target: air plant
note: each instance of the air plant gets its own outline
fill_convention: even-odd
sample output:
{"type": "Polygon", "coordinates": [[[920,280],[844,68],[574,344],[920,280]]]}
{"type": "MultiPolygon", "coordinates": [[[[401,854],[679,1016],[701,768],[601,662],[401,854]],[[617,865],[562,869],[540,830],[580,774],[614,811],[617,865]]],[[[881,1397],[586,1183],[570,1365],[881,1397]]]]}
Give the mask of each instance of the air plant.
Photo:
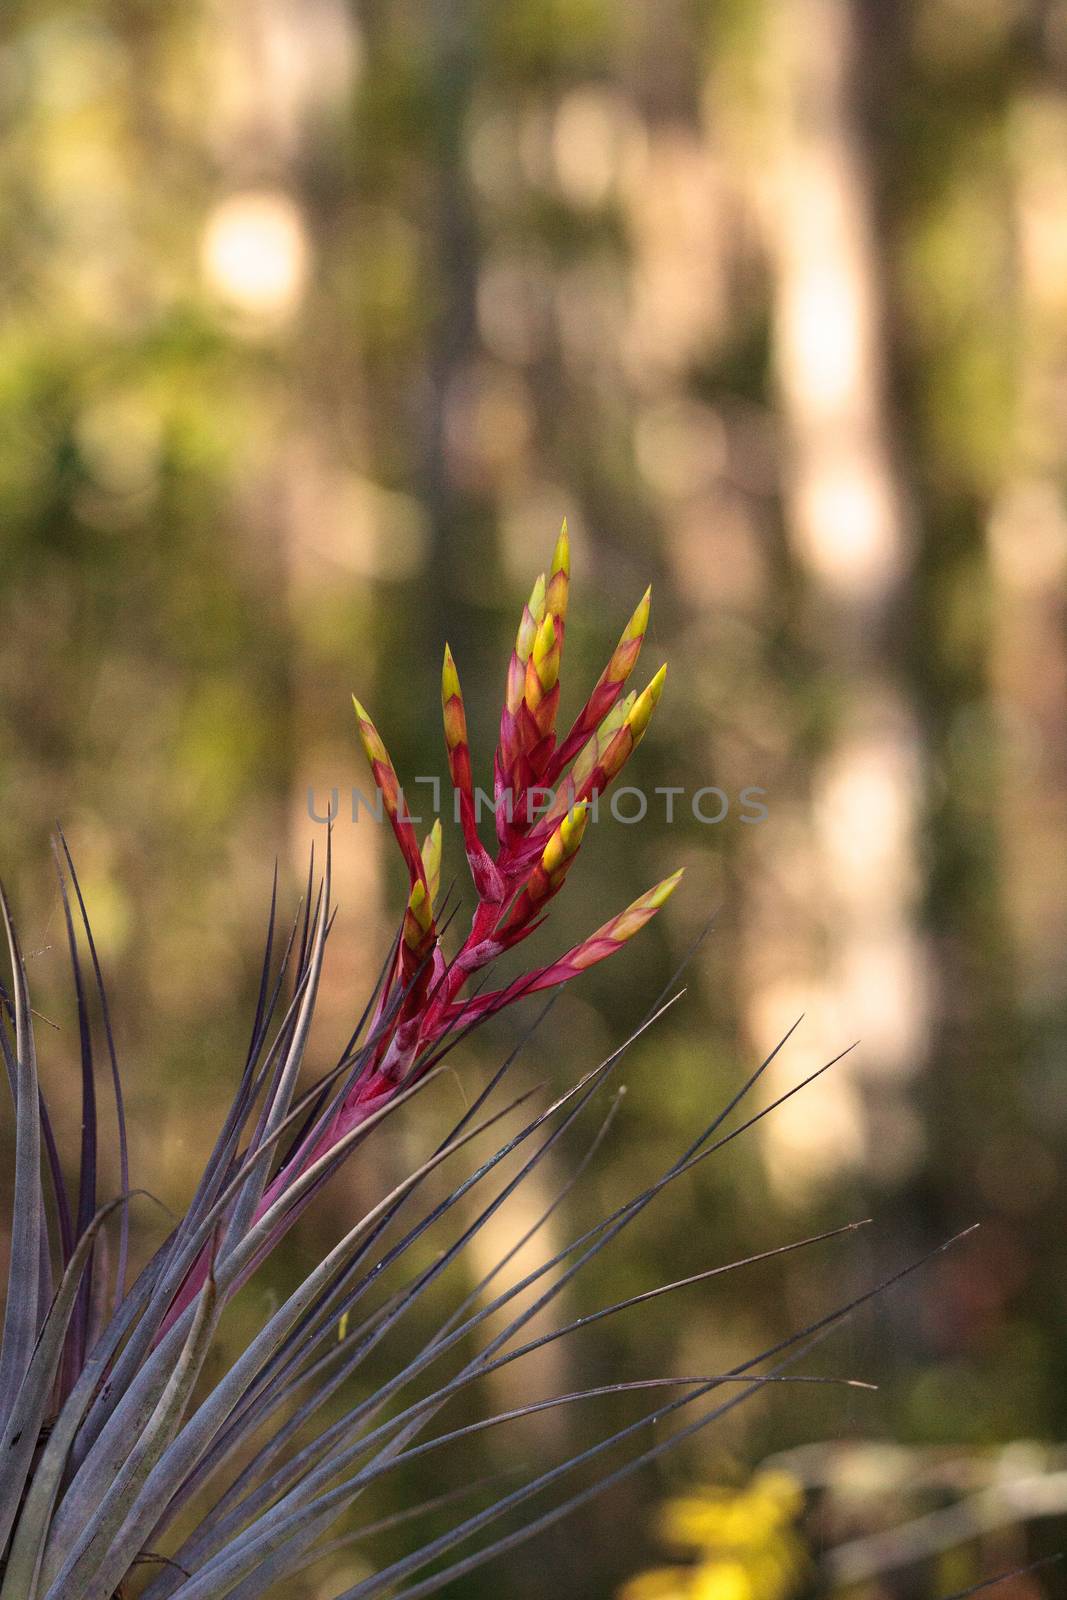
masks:
{"type": "Polygon", "coordinates": [[[453,1399],[501,1367],[596,1320],[730,1269],[722,1265],[547,1331],[523,1332],[658,1194],[764,1114],[721,1132],[762,1067],[657,1179],[515,1282],[496,1284],[510,1253],[367,1394],[351,1382],[375,1351],[394,1352],[393,1332],[462,1256],[464,1249],[606,1090],[630,1040],[535,1112],[525,1094],[493,1109],[516,1049],[428,1157],[346,1229],[222,1369],[204,1369],[226,1306],[342,1164],[443,1070],[444,1057],[481,1021],[526,996],[565,983],[617,951],[661,909],[680,877],[668,877],[556,960],[496,989],[484,986],[490,965],[538,926],[575,861],[593,805],[643,737],[663,686],[663,669],[637,695],[624,693],[646,630],[650,595],[643,596],[595,688],[565,737],[555,734],[570,569],[565,526],[548,577],[535,583],[509,663],[494,774],[496,850],[480,839],[459,674],[446,648],[442,684],[445,739],[475,896],[470,930],[451,956],[444,950],[451,910],[442,895],[440,825],[419,843],[406,816],[398,777],[369,714],[356,702],[359,732],[411,883],[401,926],[364,1012],[332,1069],[307,1085],[301,1078],[331,924],[331,846],[280,951],[275,884],[250,1043],[232,1103],[187,1209],[140,1271],[129,1273],[131,1204],[121,1083],[102,970],[74,865],[60,834],[57,858],[78,1017],[83,1132],[76,1201],[71,1202],[38,1073],[25,963],[6,897],[0,898],[13,971],[0,1036],[15,1109],[16,1147],[9,1275],[0,1359],[0,1600],[111,1600],[136,1588],[152,1600],[216,1600],[291,1593],[298,1573],[372,1528],[357,1521],[362,1497],[403,1466],[526,1413],[622,1391],[660,1390],[653,1408],[516,1486],[489,1485],[487,1502],[343,1590],[343,1600],[427,1595],[542,1528],[770,1383],[807,1381],[786,1370],[851,1307],[723,1373],[641,1377],[554,1397],[461,1426],[435,1422],[453,1399]],[[116,1115],[120,1193],[100,1202],[94,1032],[103,1036],[116,1115]],[[497,1128],[497,1137],[437,1200],[425,1201],[429,1179],[497,1128]],[[421,1239],[464,1218],[427,1266],[413,1266],[421,1239]],[[591,1464],[600,1477],[553,1499],[567,1475],[591,1464]],[[650,1437],[655,1423],[672,1415],[685,1421],[677,1435],[650,1437]],[[505,1325],[471,1353],[488,1321],[505,1325]]]}

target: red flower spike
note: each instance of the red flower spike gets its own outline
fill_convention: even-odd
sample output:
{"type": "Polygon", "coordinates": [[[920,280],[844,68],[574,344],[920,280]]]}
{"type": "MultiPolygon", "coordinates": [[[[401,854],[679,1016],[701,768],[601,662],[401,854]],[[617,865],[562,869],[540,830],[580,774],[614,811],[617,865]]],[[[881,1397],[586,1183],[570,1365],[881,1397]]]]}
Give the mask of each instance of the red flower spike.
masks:
{"type": "Polygon", "coordinates": [[[623,912],[610,919],[593,935],[562,960],[574,971],[582,971],[611,954],[642,930],[672,895],[680,882],[685,869],[681,867],[630,904],[623,912]]]}
{"type": "Polygon", "coordinates": [[[552,735],[559,698],[559,672],[561,653],[561,640],[552,614],[547,614],[538,630],[526,669],[524,688],[524,703],[519,719],[521,745],[530,762],[532,774],[536,779],[543,771],[544,763],[537,760],[537,752],[543,741],[552,735]]]}
{"type": "Polygon", "coordinates": [[[529,716],[520,715],[521,743],[529,762],[529,772],[515,775],[524,779],[523,786],[542,777],[555,743],[554,734],[559,697],[559,678],[569,587],[570,557],[567,527],[565,519],[553,555],[550,577],[545,593],[544,616],[534,638],[524,676],[523,697],[529,716]]]}
{"type": "Polygon", "coordinates": [[[675,873],[664,879],[555,962],[532,973],[518,978],[505,989],[479,995],[471,1001],[453,1006],[448,1016],[449,1025],[468,1025],[527,995],[558,986],[570,981],[584,971],[615,954],[651,920],[671,896],[683,876],[684,869],[678,869],[675,873]]]}
{"type": "Polygon", "coordinates": [[[649,923],[678,887],[685,867],[680,867],[637,899],[576,946],[525,984],[525,994],[535,994],[540,989],[550,989],[557,984],[563,984],[599,962],[604,962],[649,923]]]}
{"type": "MultiPolygon", "coordinates": [[[[429,972],[427,961],[435,946],[437,937],[434,921],[434,907],[439,893],[442,844],[441,822],[438,818],[423,843],[421,854],[424,876],[412,885],[401,930],[401,959],[404,976],[409,981],[416,978],[422,968],[426,966],[428,982],[429,972]]],[[[425,981],[419,987],[425,990],[425,981]]]]}
{"type": "Polygon", "coordinates": [[[626,720],[637,699],[637,691],[632,691],[618,700],[575,760],[571,775],[576,786],[580,786],[592,771],[607,749],[614,735],[626,720]]]}
{"type": "Polygon", "coordinates": [[[395,770],[376,728],[360,701],[353,695],[360,739],[376,785],[381,793],[384,806],[408,867],[412,883],[423,877],[423,865],[416,837],[410,820],[407,816],[403,797],[395,770]]]}
{"type": "Polygon", "coordinates": [[[679,870],[661,881],[558,960],[527,980],[521,980],[524,992],[536,992],[568,981],[583,971],[616,953],[630,939],[643,929],[672,895],[683,875],[684,869],[679,870]]]}
{"type": "Polygon", "coordinates": [[[446,643],[442,673],[442,708],[447,755],[451,779],[458,798],[461,824],[468,861],[479,899],[499,904],[504,894],[504,883],[477,831],[465,713],[458,673],[450,649],[446,643]]]}
{"type": "Polygon", "coordinates": [[[614,735],[622,725],[637,699],[637,691],[632,691],[618,701],[580,752],[569,774],[565,775],[557,787],[554,800],[543,820],[543,827],[555,826],[561,818],[576,807],[575,797],[607,749],[614,735]]]}
{"type": "MultiPolygon", "coordinates": [[[[535,583],[528,603],[524,606],[507,674],[504,705],[502,710],[498,748],[494,761],[495,794],[498,801],[504,791],[510,787],[514,794],[516,770],[525,748],[521,720],[526,684],[526,670],[538,631],[544,619],[546,587],[544,574],[540,574],[535,583]]],[[[502,844],[506,833],[506,822],[499,810],[497,816],[498,835],[502,844]]],[[[525,787],[525,779],[520,786],[525,787]]]]}
{"type": "Polygon", "coordinates": [[[539,914],[546,903],[561,889],[582,841],[588,820],[588,804],[582,803],[566,814],[551,835],[532,874],[497,931],[497,937],[504,938],[516,934],[519,929],[529,932],[531,919],[539,914]]]}
{"type": "Polygon", "coordinates": [[[651,603],[651,587],[649,585],[631,617],[609,661],[588,700],[565,738],[556,750],[545,774],[545,781],[550,784],[555,781],[586,743],[617,701],[626,681],[636,664],[647,629],[651,603]]]}
{"type": "Polygon", "coordinates": [[[581,800],[602,792],[620,771],[645,734],[653,712],[662,692],[667,670],[665,664],[636,699],[630,708],[617,732],[612,736],[606,748],[593,765],[592,769],[577,788],[577,798],[581,800]]]}

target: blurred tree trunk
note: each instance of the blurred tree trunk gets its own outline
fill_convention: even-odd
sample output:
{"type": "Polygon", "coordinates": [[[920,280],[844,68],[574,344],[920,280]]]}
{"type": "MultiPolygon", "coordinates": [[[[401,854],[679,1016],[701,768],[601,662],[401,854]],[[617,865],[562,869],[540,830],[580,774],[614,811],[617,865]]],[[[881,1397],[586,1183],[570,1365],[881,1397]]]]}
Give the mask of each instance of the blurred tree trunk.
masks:
{"type": "Polygon", "coordinates": [[[999,491],[988,524],[993,590],[992,687],[1003,737],[999,823],[1009,914],[1018,958],[1022,1003],[1035,1018],[1063,1019],[1067,994],[1062,953],[1067,944],[1067,862],[1059,842],[1067,829],[1067,519],[1062,486],[1067,464],[1063,394],[1067,371],[1059,331],[1067,314],[1067,225],[1064,220],[1062,181],[1067,152],[1067,95],[1047,83],[1021,96],[1016,111],[1012,179],[1015,292],[1019,300],[1018,395],[1012,472],[999,491]]]}
{"type": "Polygon", "coordinates": [[[908,1099],[909,1080],[924,1062],[928,1009],[928,973],[917,925],[920,886],[916,832],[923,777],[919,729],[905,681],[902,623],[912,577],[912,533],[907,497],[891,449],[885,371],[885,310],[874,237],[872,174],[854,103],[859,9],[836,0],[793,0],[775,9],[769,52],[772,95],[770,120],[778,154],[768,219],[774,286],[774,350],[785,436],[784,508],[790,547],[800,581],[797,638],[819,675],[821,714],[809,737],[810,787],[779,807],[758,840],[762,858],[748,932],[751,1028],[762,1051],[800,1011],[807,1013],[801,1036],[780,1067],[783,1084],[861,1035],[861,1048],[812,1089],[769,1119],[765,1140],[772,1173],[784,1194],[861,1167],[878,1182],[896,1184],[913,1171],[922,1143],[908,1099]]]}

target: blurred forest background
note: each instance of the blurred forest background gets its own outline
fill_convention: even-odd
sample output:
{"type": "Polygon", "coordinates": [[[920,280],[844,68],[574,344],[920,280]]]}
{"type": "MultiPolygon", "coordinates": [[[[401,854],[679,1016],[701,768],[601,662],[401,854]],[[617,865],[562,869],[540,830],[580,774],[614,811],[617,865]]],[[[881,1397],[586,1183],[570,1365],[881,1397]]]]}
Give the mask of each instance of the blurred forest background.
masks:
{"type": "MultiPolygon", "coordinates": [[[[732,805],[717,826],[653,803],[643,826],[595,828],[543,946],[560,950],[676,865],[689,867],[683,890],[640,942],[566,991],[524,1057],[523,1074],[569,1083],[637,1023],[713,910],[715,926],[687,972],[688,995],[626,1061],[627,1099],[590,1181],[550,1223],[554,1240],[661,1168],[797,1017],[806,1020],[766,1077],[762,1104],[858,1037],[858,1050],[652,1210],[567,1302],[570,1312],[857,1217],[876,1219],[862,1234],[731,1276],[551,1351],[553,1387],[668,1371],[719,1371],[971,1221],[983,1229],[827,1346],[826,1369],[879,1382],[878,1395],[783,1390],[461,1590],[465,1596],[608,1598],[639,1569],[663,1562],[653,1508],[686,1486],[744,1483],[760,1462],[785,1460],[811,1491],[801,1537],[814,1564],[795,1592],[932,1597],[1067,1543],[1067,1237],[1062,1163],[1067,1127],[1067,11],[1064,0],[347,0],[9,0],[0,23],[0,771],[0,860],[28,945],[52,1096],[77,1057],[48,834],[59,817],[80,869],[110,985],[131,1103],[134,1179],[179,1206],[243,1059],[274,859],[295,906],[314,838],[307,793],[366,786],[348,695],[367,702],[403,775],[443,773],[436,676],[446,635],[459,661],[484,783],[517,611],[567,515],[576,555],[563,710],[576,709],[650,577],[655,610],[641,675],[670,660],[668,687],[631,781],[723,789],[732,805]],[[979,1507],[943,1534],[913,1519],[960,1500],[979,1507]],[[769,818],[746,827],[737,796],[762,786],[769,818]],[[1007,1514],[981,1513],[1007,1482],[1007,1514]]],[[[317,1050],[323,1062],[344,1038],[394,928],[402,889],[385,831],[342,819],[336,833],[337,922],[317,1050]]],[[[323,1240],[435,1134],[423,1101],[398,1135],[340,1180],[287,1249],[323,1240]]],[[[454,1461],[421,1494],[583,1435],[588,1419],[557,1415],[454,1461]]],[[[502,1024],[464,1046],[434,1105],[452,1116],[514,1037],[502,1024]]],[[[793,1580],[756,1575],[724,1588],[709,1568],[703,1600],[779,1600],[793,1580]]],[[[1013,1600],[1066,1591],[1042,1573],[1003,1586],[1013,1600]]],[[[508,1369],[495,1400],[528,1391],[508,1369]]],[[[463,857],[449,829],[445,878],[463,857]]]]}

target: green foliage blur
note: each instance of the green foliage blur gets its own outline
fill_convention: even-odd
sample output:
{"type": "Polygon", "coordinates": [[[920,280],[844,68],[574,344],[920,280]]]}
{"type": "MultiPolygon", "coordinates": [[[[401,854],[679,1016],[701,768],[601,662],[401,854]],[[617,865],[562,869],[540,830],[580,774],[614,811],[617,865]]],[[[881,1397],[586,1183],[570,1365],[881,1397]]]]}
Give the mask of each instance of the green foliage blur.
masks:
{"type": "MultiPolygon", "coordinates": [[[[858,1050],[650,1211],[568,1299],[569,1313],[868,1215],[865,1232],[741,1271],[578,1337],[493,1397],[734,1364],[974,1220],[981,1232],[826,1345],[817,1369],[879,1382],[878,1395],[824,1388],[772,1394],[538,1544],[462,1585],[466,1596],[601,1598],[655,1560],[653,1504],[810,1440],[874,1438],[966,1450],[1062,1438],[1067,1420],[1064,1186],[1067,1014],[1067,4],[1062,0],[512,0],[186,0],[10,0],[0,21],[0,774],[0,869],[21,915],[47,1078],[65,1141],[77,1139],[76,1034],[48,837],[59,818],[78,865],[108,978],[130,1103],[134,1179],[180,1207],[243,1060],[274,863],[295,909],[329,789],[366,791],[349,694],[367,703],[403,776],[444,776],[436,678],[446,637],[458,660],[485,784],[517,612],[566,514],[576,549],[562,715],[576,711],[648,580],[656,596],[640,681],[669,659],[668,691],[631,770],[650,798],[643,823],[599,822],[537,947],[559,951],[679,864],[685,887],[640,941],[564,993],[522,1058],[523,1081],[571,1082],[638,1024],[710,919],[678,1005],[625,1061],[626,1100],[594,1170],[548,1229],[556,1245],[666,1166],[804,1010],[806,1019],[755,1095],[760,1106],[858,1038],[858,1050]],[[698,821],[690,800],[707,787],[728,801],[720,823],[698,821]],[[762,790],[766,821],[744,822],[747,788],[762,790]]],[[[399,918],[401,880],[386,832],[342,812],[335,839],[339,912],[315,1058],[324,1065],[346,1037],[399,918]]],[[[480,1033],[401,1131],[344,1175],[234,1312],[237,1340],[292,1270],[434,1139],[517,1038],[519,1018],[480,1033]]],[[[566,1412],[398,1486],[382,1511],[587,1437],[593,1420],[566,1412]]],[[[886,1597],[942,1593],[923,1567],[861,1591],[886,1597]]],[[[447,824],[445,875],[465,887],[458,832],[447,824]]],[[[1017,1534],[1023,1555],[1056,1540],[1048,1521],[1017,1534]]],[[[580,1145],[544,1176],[546,1205],[580,1145]]],[[[349,1565],[396,1551],[402,1528],[349,1565]]],[[[1004,1553],[974,1550],[971,1582],[1004,1553]]],[[[145,1207],[142,1249],[164,1223],[145,1207]]],[[[305,1595],[333,1592],[314,1568],[305,1595]]]]}

